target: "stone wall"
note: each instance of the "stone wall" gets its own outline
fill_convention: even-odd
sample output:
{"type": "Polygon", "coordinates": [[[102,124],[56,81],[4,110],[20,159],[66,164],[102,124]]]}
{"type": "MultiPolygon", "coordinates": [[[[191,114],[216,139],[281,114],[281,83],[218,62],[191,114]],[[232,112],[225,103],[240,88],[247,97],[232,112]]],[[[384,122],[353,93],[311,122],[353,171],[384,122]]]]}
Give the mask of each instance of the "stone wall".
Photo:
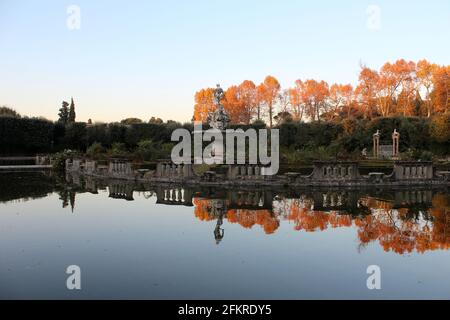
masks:
{"type": "Polygon", "coordinates": [[[167,161],[158,162],[155,172],[146,169],[134,170],[130,161],[116,159],[103,163],[94,160],[76,159],[67,159],[66,164],[66,171],[101,177],[160,182],[180,182],[194,184],[206,183],[208,185],[218,184],[279,185],[312,186],[359,186],[382,185],[402,185],[414,183],[418,185],[434,183],[447,185],[450,181],[450,172],[440,172],[434,173],[432,162],[399,161],[395,163],[393,173],[388,175],[380,172],[371,172],[367,175],[363,176],[359,174],[358,162],[346,161],[320,161],[314,162],[313,173],[307,176],[303,176],[298,172],[289,172],[282,175],[272,176],[263,175],[264,167],[256,165],[229,165],[226,173],[218,173],[214,171],[207,171],[200,175],[195,175],[191,164],[174,164],[167,161]]]}

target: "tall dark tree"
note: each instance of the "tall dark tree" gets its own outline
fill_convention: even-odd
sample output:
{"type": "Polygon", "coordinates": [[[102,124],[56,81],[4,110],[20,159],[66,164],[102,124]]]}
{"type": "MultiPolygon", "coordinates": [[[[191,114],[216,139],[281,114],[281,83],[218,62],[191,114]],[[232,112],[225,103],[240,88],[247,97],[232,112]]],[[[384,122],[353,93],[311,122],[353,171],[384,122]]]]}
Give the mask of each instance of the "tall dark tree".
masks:
{"type": "Polygon", "coordinates": [[[64,125],[68,123],[69,117],[69,108],[68,110],[69,103],[65,101],[62,102],[62,106],[59,110],[59,114],[58,112],[59,119],[58,121],[64,124],[64,125]]]}
{"type": "Polygon", "coordinates": [[[76,119],[75,106],[73,99],[74,98],[71,98],[71,102],[69,110],[68,121],[70,123],[74,123],[76,119]]]}

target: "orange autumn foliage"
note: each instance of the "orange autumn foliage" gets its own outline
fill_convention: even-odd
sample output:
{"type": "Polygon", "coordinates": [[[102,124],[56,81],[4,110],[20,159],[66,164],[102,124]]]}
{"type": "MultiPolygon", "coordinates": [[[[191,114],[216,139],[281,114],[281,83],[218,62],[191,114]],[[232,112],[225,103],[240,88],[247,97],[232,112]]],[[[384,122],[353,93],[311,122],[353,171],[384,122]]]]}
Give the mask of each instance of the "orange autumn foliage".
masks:
{"type": "MultiPolygon", "coordinates": [[[[250,80],[246,80],[239,85],[232,85],[226,91],[224,105],[230,114],[232,123],[241,124],[248,124],[255,120],[266,120],[271,128],[279,113],[298,121],[306,120],[315,121],[325,120],[334,121],[355,117],[362,117],[369,119],[378,116],[388,117],[398,115],[428,117],[448,113],[450,109],[450,66],[433,64],[424,59],[417,62],[398,59],[397,61],[384,63],[378,71],[363,65],[359,73],[358,82],[354,89],[351,84],[334,84],[328,85],[327,81],[314,79],[302,80],[296,80],[293,87],[283,89],[277,79],[272,76],[267,76],[262,83],[257,86],[250,80]]],[[[194,120],[206,121],[207,114],[213,109],[213,88],[206,88],[195,93],[194,120]]]]}

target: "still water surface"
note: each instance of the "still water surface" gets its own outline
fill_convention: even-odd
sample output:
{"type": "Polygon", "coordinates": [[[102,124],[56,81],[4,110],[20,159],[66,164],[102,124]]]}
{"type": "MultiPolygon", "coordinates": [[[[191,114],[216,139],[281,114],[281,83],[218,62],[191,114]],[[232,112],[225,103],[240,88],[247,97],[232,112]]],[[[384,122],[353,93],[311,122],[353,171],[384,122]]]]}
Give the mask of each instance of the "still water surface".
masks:
{"type": "Polygon", "coordinates": [[[0,179],[0,298],[27,298],[98,299],[102,298],[175,299],[304,299],[450,298],[450,194],[448,189],[372,190],[229,190],[209,188],[188,189],[85,179],[78,177],[60,178],[34,174],[1,174],[0,179]],[[81,269],[81,291],[71,291],[66,288],[66,267],[77,264],[81,269]],[[367,290],[366,281],[369,276],[366,272],[368,265],[378,265],[381,269],[381,290],[367,290]]]}

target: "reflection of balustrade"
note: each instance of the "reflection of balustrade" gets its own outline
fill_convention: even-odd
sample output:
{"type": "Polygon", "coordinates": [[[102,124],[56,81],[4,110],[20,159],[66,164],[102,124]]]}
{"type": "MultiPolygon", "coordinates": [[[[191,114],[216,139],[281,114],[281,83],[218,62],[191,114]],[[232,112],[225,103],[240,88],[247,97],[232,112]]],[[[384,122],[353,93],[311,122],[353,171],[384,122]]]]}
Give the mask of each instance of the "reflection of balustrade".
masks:
{"type": "Polygon", "coordinates": [[[108,186],[109,192],[109,197],[117,199],[124,199],[130,201],[134,200],[133,195],[133,186],[128,184],[112,184],[108,186]]]}
{"type": "Polygon", "coordinates": [[[272,192],[266,191],[242,191],[238,192],[229,192],[228,199],[229,197],[229,209],[246,209],[259,210],[263,209],[268,210],[272,210],[272,206],[273,196],[272,192]]]}
{"type": "Polygon", "coordinates": [[[339,211],[346,210],[349,212],[355,212],[358,205],[358,195],[355,193],[339,191],[331,191],[327,192],[314,192],[313,198],[314,210],[322,211],[339,210],[339,211]]]}
{"type": "Polygon", "coordinates": [[[192,194],[191,190],[186,189],[182,188],[168,188],[158,187],[156,191],[157,199],[157,204],[176,205],[193,206],[192,199],[192,194]]]}
{"type": "Polygon", "coordinates": [[[422,205],[431,206],[433,194],[431,190],[404,190],[395,192],[394,207],[396,208],[414,205],[422,205]]]}

